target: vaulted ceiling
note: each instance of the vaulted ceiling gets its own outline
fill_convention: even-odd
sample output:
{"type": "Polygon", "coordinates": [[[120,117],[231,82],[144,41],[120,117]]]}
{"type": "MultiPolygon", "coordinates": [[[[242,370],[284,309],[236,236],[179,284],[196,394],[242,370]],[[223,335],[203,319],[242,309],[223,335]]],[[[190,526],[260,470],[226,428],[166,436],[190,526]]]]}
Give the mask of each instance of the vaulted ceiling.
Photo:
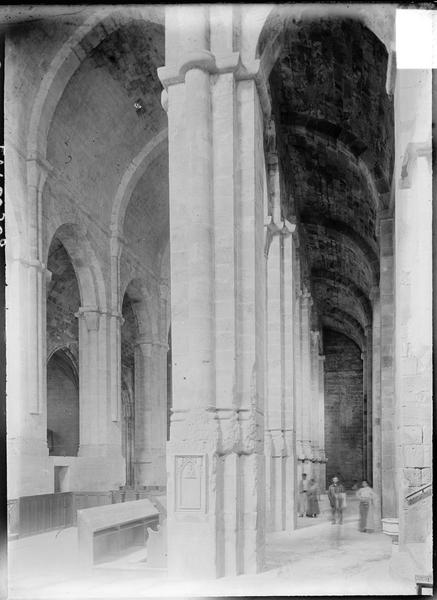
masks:
{"type": "Polygon", "coordinates": [[[306,285],[310,286],[319,316],[324,326],[341,331],[362,346],[366,326],[372,322],[370,291],[379,281],[379,245],[377,231],[377,218],[390,189],[393,164],[393,104],[386,92],[387,51],[383,43],[360,22],[350,19],[322,19],[298,22],[295,18],[284,19],[281,37],[282,49],[270,75],[270,87],[282,184],[282,212],[286,218],[297,221],[306,257],[306,285]]]}

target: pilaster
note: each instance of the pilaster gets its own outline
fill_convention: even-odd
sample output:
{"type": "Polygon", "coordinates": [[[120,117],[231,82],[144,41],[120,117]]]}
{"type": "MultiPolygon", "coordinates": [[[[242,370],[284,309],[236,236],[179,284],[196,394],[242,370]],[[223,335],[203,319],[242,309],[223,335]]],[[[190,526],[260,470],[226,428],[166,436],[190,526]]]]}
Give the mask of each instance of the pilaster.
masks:
{"type": "Polygon", "coordinates": [[[12,497],[34,494],[36,489],[41,493],[50,493],[53,488],[52,472],[49,467],[47,440],[46,373],[46,283],[50,274],[43,263],[37,259],[16,258],[8,261],[7,269],[6,306],[6,333],[8,345],[7,376],[7,397],[15,400],[8,403],[7,421],[8,455],[8,494],[12,497]]]}
{"type": "Polygon", "coordinates": [[[371,298],[373,315],[372,322],[372,459],[373,481],[373,488],[376,494],[375,519],[375,527],[381,529],[382,505],[382,417],[381,394],[381,317],[380,296],[379,287],[374,287],[371,291],[371,298]]]}
{"type": "Polygon", "coordinates": [[[301,320],[301,361],[302,383],[302,398],[300,419],[302,423],[301,440],[301,450],[306,464],[305,466],[308,476],[312,475],[312,467],[313,453],[311,435],[312,411],[311,369],[311,351],[310,328],[310,312],[313,301],[309,291],[304,290],[300,298],[301,320]]]}
{"type": "Polygon", "coordinates": [[[397,515],[397,493],[395,471],[395,406],[394,383],[395,374],[394,369],[394,259],[393,250],[394,222],[392,216],[383,214],[380,218],[380,291],[381,329],[381,410],[382,442],[382,458],[381,462],[382,474],[382,511],[383,517],[392,517],[397,515]]]}
{"type": "MultiPolygon", "coordinates": [[[[78,455],[76,476],[81,489],[100,490],[114,489],[124,484],[125,478],[124,462],[121,453],[121,428],[119,422],[114,424],[113,413],[114,403],[119,401],[119,390],[111,389],[111,378],[109,369],[111,364],[110,344],[111,340],[111,321],[116,320],[119,327],[120,315],[108,313],[94,306],[82,306],[76,315],[79,321],[79,374],[80,430],[80,443],[78,455]]],[[[116,408],[119,421],[120,407],[116,408]]]]}

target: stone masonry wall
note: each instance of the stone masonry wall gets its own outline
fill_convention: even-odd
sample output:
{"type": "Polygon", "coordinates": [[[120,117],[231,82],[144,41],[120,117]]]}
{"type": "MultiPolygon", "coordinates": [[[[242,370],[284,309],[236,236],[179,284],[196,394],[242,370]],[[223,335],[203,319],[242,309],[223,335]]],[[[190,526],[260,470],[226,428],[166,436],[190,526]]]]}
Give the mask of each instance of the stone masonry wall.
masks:
{"type": "Polygon", "coordinates": [[[327,465],[327,474],[328,482],[336,473],[347,487],[352,487],[354,479],[360,480],[363,476],[362,470],[363,452],[363,438],[362,434],[363,420],[362,362],[360,349],[347,337],[339,333],[326,329],[324,333],[325,369],[325,446],[328,460],[327,465]]]}

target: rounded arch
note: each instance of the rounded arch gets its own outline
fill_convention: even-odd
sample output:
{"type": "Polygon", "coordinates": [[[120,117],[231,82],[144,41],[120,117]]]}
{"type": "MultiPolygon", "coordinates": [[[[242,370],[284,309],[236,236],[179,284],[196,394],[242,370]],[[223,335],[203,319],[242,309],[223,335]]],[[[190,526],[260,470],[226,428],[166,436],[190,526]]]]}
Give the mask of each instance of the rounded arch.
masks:
{"type": "MultiPolygon", "coordinates": [[[[87,237],[85,228],[74,223],[65,223],[58,226],[51,239],[57,238],[62,243],[70,258],[77,278],[82,306],[94,307],[106,310],[107,306],[105,285],[103,275],[101,268],[91,244],[87,237]]],[[[50,245],[48,245],[46,258],[45,262],[47,263],[47,258],[50,245]]]]}
{"type": "Polygon", "coordinates": [[[96,8],[94,13],[81,25],[77,29],[63,45],[52,60],[42,81],[34,100],[29,126],[27,148],[27,159],[46,158],[47,142],[48,131],[57,105],[67,84],[86,56],[88,52],[97,46],[100,42],[130,19],[143,19],[163,25],[162,10],[156,7],[131,6],[122,8],[112,7],[96,8]]]}
{"type": "Polygon", "coordinates": [[[360,22],[372,32],[384,45],[389,54],[392,50],[395,27],[395,7],[389,6],[373,6],[371,11],[367,6],[350,4],[342,5],[327,5],[290,4],[273,6],[269,11],[264,13],[264,19],[258,19],[255,34],[258,33],[256,45],[254,47],[255,53],[251,59],[260,59],[263,75],[268,77],[273,66],[282,48],[285,21],[292,18],[294,23],[324,18],[353,19],[360,22]]]}

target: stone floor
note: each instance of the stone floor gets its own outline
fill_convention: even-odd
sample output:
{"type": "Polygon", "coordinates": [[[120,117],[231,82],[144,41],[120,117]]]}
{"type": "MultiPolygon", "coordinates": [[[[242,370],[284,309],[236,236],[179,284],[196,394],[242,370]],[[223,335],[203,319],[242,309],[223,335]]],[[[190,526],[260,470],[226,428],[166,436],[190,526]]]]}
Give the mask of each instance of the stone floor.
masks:
{"type": "Polygon", "coordinates": [[[289,595],[415,595],[414,582],[403,580],[390,574],[391,543],[389,539],[381,533],[364,534],[357,531],[356,503],[349,504],[343,525],[332,525],[329,520],[329,514],[326,510],[318,519],[299,518],[297,530],[291,534],[281,532],[269,535],[267,541],[266,571],[255,576],[230,577],[208,582],[172,580],[167,578],[165,570],[149,569],[144,561],[144,551],[138,550],[116,561],[95,567],[88,573],[81,572],[77,562],[77,528],[47,533],[9,542],[9,599],[61,599],[171,597],[289,595]]]}

